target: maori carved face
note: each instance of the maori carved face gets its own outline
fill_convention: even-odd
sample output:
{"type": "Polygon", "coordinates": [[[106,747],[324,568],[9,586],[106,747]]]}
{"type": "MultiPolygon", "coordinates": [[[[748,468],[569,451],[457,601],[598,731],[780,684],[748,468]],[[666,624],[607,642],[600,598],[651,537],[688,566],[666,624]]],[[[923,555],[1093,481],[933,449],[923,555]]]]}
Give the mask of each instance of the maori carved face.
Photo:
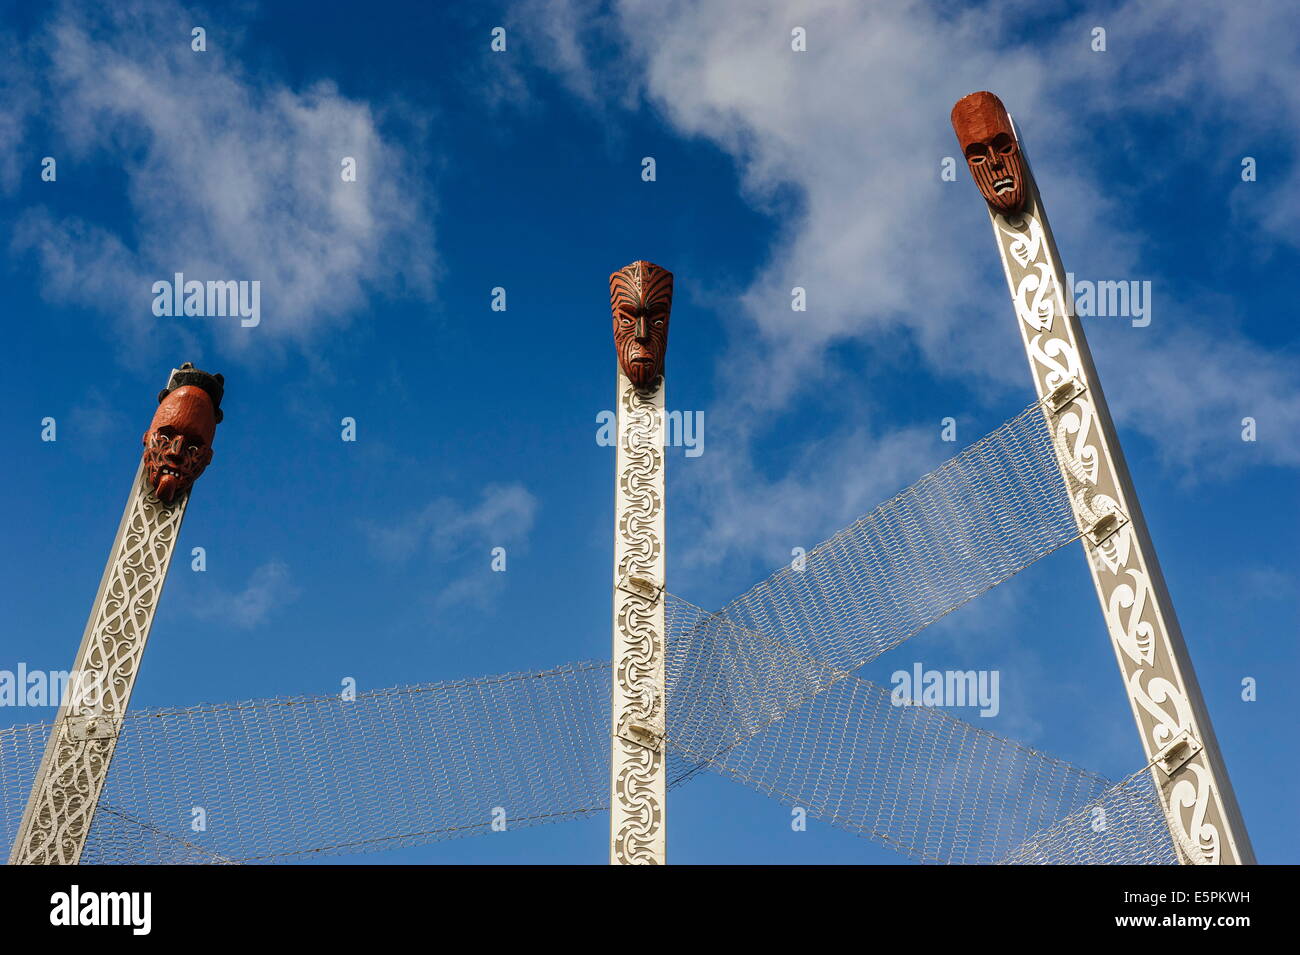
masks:
{"type": "Polygon", "coordinates": [[[1009,216],[1018,215],[1023,209],[1026,198],[1026,178],[1021,153],[1008,113],[999,98],[990,92],[982,91],[967,95],[956,103],[951,114],[951,121],[974,180],[986,200],[996,212],[1009,216]]]}
{"type": "Polygon", "coordinates": [[[624,373],[637,389],[646,390],[654,387],[664,370],[673,287],[673,274],[661,267],[645,261],[636,261],[610,275],[610,294],[615,344],[620,365],[624,373]]]}
{"type": "Polygon", "coordinates": [[[194,369],[187,363],[173,379],[171,389],[160,393],[158,407],[149,430],[143,435],[145,478],[158,498],[168,504],[190,488],[213,458],[212,444],[216,426],[222,419],[220,404],[224,379],[194,369]]]}

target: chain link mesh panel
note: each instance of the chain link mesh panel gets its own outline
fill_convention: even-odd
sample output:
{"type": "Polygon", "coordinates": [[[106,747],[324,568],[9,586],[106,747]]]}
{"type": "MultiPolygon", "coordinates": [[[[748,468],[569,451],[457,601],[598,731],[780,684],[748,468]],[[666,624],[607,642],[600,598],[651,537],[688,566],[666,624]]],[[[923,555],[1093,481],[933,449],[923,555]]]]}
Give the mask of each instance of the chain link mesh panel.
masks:
{"type": "Polygon", "coordinates": [[[798,654],[839,670],[854,670],[1041,558],[1080,537],[1041,402],[1035,403],[885,503],[806,554],[801,565],[783,568],[722,608],[720,613],[736,625],[781,640],[798,654]]]}
{"type": "Polygon", "coordinates": [[[1201,853],[1176,853],[1150,770],[1145,768],[1113,786],[1081,808],[1023,843],[1002,860],[1003,864],[1086,864],[1165,865],[1187,863],[1203,857],[1201,853]]]}
{"type": "MultiPolygon", "coordinates": [[[[498,806],[512,829],[600,812],[607,807],[610,673],[607,662],[581,662],[546,671],[404,687],[357,694],[350,702],[337,695],[131,712],[125,720],[110,774],[82,857],[85,863],[144,863],[300,861],[305,855],[368,851],[416,845],[490,830],[498,806]]],[[[0,731],[0,839],[12,844],[50,729],[48,723],[0,731]]]]}
{"type": "MultiPolygon", "coordinates": [[[[510,829],[604,813],[607,807],[609,663],[587,662],[536,673],[374,691],[349,702],[335,696],[142,711],[130,716],[82,859],[86,864],[217,864],[300,861],[318,855],[380,851],[488,832],[498,805],[510,829]]],[[[926,707],[894,706],[887,690],[844,673],[836,680],[786,681],[792,693],[813,692],[802,704],[767,712],[749,679],[735,679],[738,658],[721,655],[707,666],[715,677],[682,685],[670,713],[669,774],[674,788],[702,769],[715,771],[860,836],[929,862],[1176,862],[1149,772],[1114,786],[1099,776],[926,707]],[[673,734],[680,714],[690,710],[697,732],[686,740],[673,734]]],[[[41,724],[0,731],[0,838],[11,843],[51,725],[41,724]]],[[[757,656],[756,643],[745,650],[750,676],[757,656]]]]}
{"type": "MultiPolygon", "coordinates": [[[[1110,781],[926,707],[893,706],[888,692],[850,672],[1079,535],[1038,403],[808,554],[802,569],[785,568],[714,615],[666,593],[669,777],[674,787],[708,768],[923,861],[1173,861],[1154,786],[1110,781]],[[1097,805],[1110,806],[1116,826],[1090,837],[1077,833],[1080,814],[1097,805]]],[[[417,845],[490,830],[498,806],[510,829],[588,815],[608,808],[610,672],[607,662],[584,662],[541,672],[405,687],[359,694],[352,702],[331,696],[130,712],[82,860],[89,863],[301,861],[306,856],[417,845]]],[[[12,842],[50,730],[49,724],[0,730],[0,838],[12,842]]]]}
{"type": "MultiPolygon", "coordinates": [[[[896,701],[890,690],[841,670],[830,669],[766,637],[671,596],[667,608],[670,635],[668,659],[669,743],[676,757],[678,777],[706,767],[837,826],[929,863],[996,863],[1037,834],[1107,795],[1113,784],[1107,779],[953,717],[943,710],[896,701]]],[[[1141,855],[1152,845],[1172,845],[1154,789],[1121,791],[1126,801],[1112,805],[1118,828],[1091,846],[1058,838],[1045,841],[1043,852],[1062,855],[1103,847],[1113,854],[1141,855]]]]}

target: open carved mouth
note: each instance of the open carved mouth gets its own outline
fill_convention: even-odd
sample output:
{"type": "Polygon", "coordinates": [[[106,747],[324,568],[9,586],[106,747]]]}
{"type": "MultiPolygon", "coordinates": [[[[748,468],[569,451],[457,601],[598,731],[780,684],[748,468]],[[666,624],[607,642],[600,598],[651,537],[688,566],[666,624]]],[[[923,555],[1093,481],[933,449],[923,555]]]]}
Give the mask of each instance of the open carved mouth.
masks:
{"type": "Polygon", "coordinates": [[[1004,177],[995,181],[992,186],[993,190],[1000,195],[1014,190],[1014,179],[1011,177],[1004,177]]]}
{"type": "Polygon", "coordinates": [[[178,477],[181,476],[179,471],[173,468],[166,466],[160,467],[160,473],[163,475],[170,475],[178,477]]]}

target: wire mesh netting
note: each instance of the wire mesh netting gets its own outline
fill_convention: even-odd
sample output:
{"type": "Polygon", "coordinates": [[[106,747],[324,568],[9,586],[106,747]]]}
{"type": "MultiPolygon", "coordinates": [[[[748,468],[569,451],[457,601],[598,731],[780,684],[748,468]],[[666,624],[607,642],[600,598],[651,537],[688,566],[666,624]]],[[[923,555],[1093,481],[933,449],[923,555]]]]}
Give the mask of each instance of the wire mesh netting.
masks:
{"type": "MultiPolygon", "coordinates": [[[[610,664],[585,662],[545,671],[381,690],[344,700],[337,695],[140,711],[128,717],[82,861],[89,864],[210,864],[302,861],[310,856],[379,851],[487,832],[496,820],[513,829],[600,814],[608,807],[610,664]]],[[[762,640],[752,636],[741,654],[711,653],[698,644],[688,674],[678,661],[670,673],[669,778],[675,788],[703,769],[718,772],[834,825],[926,862],[1173,862],[1173,855],[1157,796],[1146,773],[1115,787],[1108,780],[928,707],[894,705],[888,690],[849,675],[800,683],[779,659],[784,650],[760,651],[762,640]],[[771,660],[770,671],[788,690],[778,711],[765,708],[766,693],[752,694],[759,660],[771,660]]],[[[0,730],[0,840],[12,842],[51,724],[0,730]]],[[[724,632],[739,640],[738,627],[698,627],[698,639],[724,632]]]]}
{"type": "MultiPolygon", "coordinates": [[[[546,671],[404,687],[359,694],[351,701],[337,695],[134,712],[126,718],[83,858],[86,863],[158,863],[298,861],[306,854],[375,851],[490,831],[495,818],[513,829],[599,812],[607,807],[610,673],[607,662],[581,662],[546,671]]],[[[0,838],[11,845],[51,728],[47,724],[0,730],[0,838]]]]}
{"type": "Polygon", "coordinates": [[[807,554],[802,561],[785,567],[723,607],[719,612],[736,625],[781,640],[798,653],[837,670],[854,670],[1050,553],[1080,537],[1041,403],[1037,402],[807,554]]]}
{"type": "MultiPolygon", "coordinates": [[[[718,772],[843,829],[884,844],[922,862],[995,863],[1040,832],[1108,796],[1112,781],[927,706],[912,705],[875,683],[821,665],[770,639],[674,597],[668,603],[670,641],[668,658],[669,740],[681,776],[702,767],[718,772]]],[[[1123,791],[1128,800],[1111,807],[1121,832],[1083,848],[1104,848],[1119,861],[1137,861],[1153,843],[1169,844],[1168,832],[1153,787],[1123,791]]],[[[1081,844],[1060,837],[1044,845],[1064,857],[1081,844]]]]}
{"type": "Polygon", "coordinates": [[[1086,864],[1169,865],[1204,859],[1201,853],[1184,852],[1181,856],[1176,852],[1150,771],[1145,768],[1116,784],[1075,812],[1023,843],[1001,860],[1003,864],[1086,864]]]}
{"type": "MultiPolygon", "coordinates": [[[[666,593],[669,784],[677,787],[702,770],[714,771],[924,862],[1174,861],[1155,786],[1136,777],[1119,784],[927,707],[894,705],[889,691],[852,675],[852,671],[1035,561],[1079,537],[1040,405],[1035,404],[886,503],[714,614],[666,593]],[[1114,824],[1095,829],[1098,806],[1114,824]]],[[[311,855],[375,851],[491,831],[494,821],[516,828],[592,815],[608,808],[610,664],[585,661],[550,670],[363,693],[131,712],[125,720],[82,862],[225,863],[299,861],[311,855]]],[[[52,727],[45,724],[0,730],[0,839],[11,844],[52,727]]]]}

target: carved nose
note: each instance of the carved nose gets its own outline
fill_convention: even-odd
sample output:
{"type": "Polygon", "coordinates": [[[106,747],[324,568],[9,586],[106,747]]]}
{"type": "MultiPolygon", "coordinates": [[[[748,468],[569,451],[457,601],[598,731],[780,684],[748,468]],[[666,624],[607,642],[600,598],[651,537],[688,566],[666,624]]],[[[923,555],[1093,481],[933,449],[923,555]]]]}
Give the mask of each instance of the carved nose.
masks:
{"type": "Polygon", "coordinates": [[[643,314],[637,317],[636,330],[636,338],[638,342],[645,342],[648,338],[648,318],[643,314]]]}

